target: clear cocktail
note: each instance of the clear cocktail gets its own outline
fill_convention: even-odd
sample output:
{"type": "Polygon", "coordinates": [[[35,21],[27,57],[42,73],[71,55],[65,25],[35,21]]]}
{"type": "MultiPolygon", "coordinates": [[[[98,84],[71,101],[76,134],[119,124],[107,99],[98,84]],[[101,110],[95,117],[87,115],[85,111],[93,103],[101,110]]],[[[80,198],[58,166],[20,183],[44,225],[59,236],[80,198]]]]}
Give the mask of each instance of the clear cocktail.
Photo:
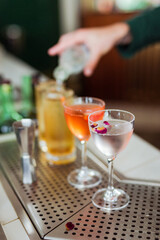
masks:
{"type": "Polygon", "coordinates": [[[98,111],[90,114],[89,119],[89,126],[92,138],[98,150],[102,152],[105,156],[108,164],[109,172],[108,185],[107,189],[101,189],[97,191],[94,195],[92,199],[93,204],[97,207],[103,210],[116,210],[121,209],[127,206],[129,202],[129,197],[127,193],[120,189],[115,189],[113,186],[113,161],[119,152],[121,152],[127,145],[132,135],[133,131],[133,127],[135,118],[133,114],[126,111],[118,110],[106,110],[102,111],[98,111]]]}

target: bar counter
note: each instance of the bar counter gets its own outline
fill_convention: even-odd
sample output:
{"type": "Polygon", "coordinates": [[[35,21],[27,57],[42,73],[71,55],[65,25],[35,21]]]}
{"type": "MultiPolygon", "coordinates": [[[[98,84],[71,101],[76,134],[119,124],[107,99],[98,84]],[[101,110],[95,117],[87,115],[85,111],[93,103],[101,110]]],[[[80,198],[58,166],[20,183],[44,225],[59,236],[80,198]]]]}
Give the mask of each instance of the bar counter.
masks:
{"type": "MultiPolygon", "coordinates": [[[[160,166],[160,150],[156,148],[135,134],[134,133],[128,145],[124,151],[120,153],[116,160],[114,164],[115,174],[115,178],[117,177],[125,182],[126,178],[129,181],[135,181],[150,182],[154,185],[160,185],[160,176],[159,172],[160,166]]],[[[30,240],[28,232],[23,225],[17,212],[14,208],[11,202],[3,185],[3,180],[0,183],[0,240],[30,240]]],[[[15,84],[20,84],[20,79],[22,75],[27,74],[31,74],[36,71],[31,67],[20,60],[12,56],[3,49],[0,52],[0,73],[5,75],[5,77],[12,79],[15,84]]],[[[107,166],[105,166],[105,158],[99,151],[95,149],[94,145],[90,139],[88,145],[88,155],[96,162],[98,158],[102,160],[98,162],[101,167],[107,171],[107,166]]],[[[14,134],[9,134],[5,135],[0,135],[0,143],[15,139],[14,134]]]]}

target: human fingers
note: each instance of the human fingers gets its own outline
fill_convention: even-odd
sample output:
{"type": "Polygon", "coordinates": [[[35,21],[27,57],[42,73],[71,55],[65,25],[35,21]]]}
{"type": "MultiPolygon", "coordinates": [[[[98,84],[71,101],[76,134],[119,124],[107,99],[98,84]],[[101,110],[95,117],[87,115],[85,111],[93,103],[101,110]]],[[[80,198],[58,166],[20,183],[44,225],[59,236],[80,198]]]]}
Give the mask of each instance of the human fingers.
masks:
{"type": "Polygon", "coordinates": [[[62,49],[61,44],[60,46],[58,42],[57,44],[56,44],[50,48],[48,49],[48,53],[50,56],[54,56],[55,55],[60,54],[63,48],[62,49]]]}
{"type": "Polygon", "coordinates": [[[91,54],[90,59],[86,65],[83,72],[84,72],[84,75],[88,77],[92,75],[100,59],[100,55],[98,54],[94,54],[96,55],[92,55],[91,54]]]}
{"type": "Polygon", "coordinates": [[[55,55],[59,54],[65,50],[66,49],[72,46],[77,44],[84,43],[85,41],[84,30],[79,29],[79,30],[60,36],[62,37],[60,38],[58,43],[49,49],[48,50],[48,54],[52,56],[55,55]]]}

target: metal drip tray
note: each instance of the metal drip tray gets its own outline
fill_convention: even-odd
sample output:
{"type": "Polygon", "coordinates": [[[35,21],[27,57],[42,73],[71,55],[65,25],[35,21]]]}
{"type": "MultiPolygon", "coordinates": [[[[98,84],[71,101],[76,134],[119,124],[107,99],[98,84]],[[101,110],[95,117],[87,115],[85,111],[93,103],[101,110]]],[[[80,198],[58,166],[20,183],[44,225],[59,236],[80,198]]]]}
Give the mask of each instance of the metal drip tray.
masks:
{"type": "Polygon", "coordinates": [[[37,168],[37,182],[31,185],[24,185],[22,182],[21,170],[19,153],[17,145],[15,141],[0,144],[0,163],[4,173],[13,190],[23,206],[36,231],[37,231],[41,239],[70,239],[68,240],[77,239],[83,240],[94,239],[124,240],[135,239],[141,239],[160,240],[160,186],[156,186],[147,184],[139,184],[123,182],[115,180],[115,184],[126,191],[129,195],[131,200],[127,208],[123,210],[109,213],[103,212],[97,209],[92,205],[91,200],[93,193],[98,189],[107,186],[106,173],[96,164],[89,158],[88,163],[89,167],[99,170],[103,176],[103,182],[97,187],[92,189],[80,190],[74,188],[68,184],[67,179],[68,174],[74,169],[80,167],[80,150],[77,148],[77,161],[70,165],[50,167],[46,162],[43,155],[39,153],[38,148],[36,152],[37,168]],[[72,231],[66,231],[65,224],[70,221],[76,226],[72,231]]]}

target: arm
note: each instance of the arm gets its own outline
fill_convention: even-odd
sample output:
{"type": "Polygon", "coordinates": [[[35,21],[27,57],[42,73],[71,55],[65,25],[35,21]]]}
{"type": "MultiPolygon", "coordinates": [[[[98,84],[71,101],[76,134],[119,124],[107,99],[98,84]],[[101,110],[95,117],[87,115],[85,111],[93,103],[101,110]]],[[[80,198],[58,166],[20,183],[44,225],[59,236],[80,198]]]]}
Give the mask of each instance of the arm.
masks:
{"type": "Polygon", "coordinates": [[[124,36],[127,36],[129,32],[129,28],[128,24],[124,23],[117,23],[112,25],[103,27],[93,28],[83,29],[79,29],[73,32],[63,35],[59,40],[59,42],[48,50],[48,54],[52,56],[55,55],[60,54],[67,48],[77,44],[84,44],[89,48],[90,52],[90,58],[84,70],[84,74],[87,76],[90,76],[94,70],[99,61],[101,57],[107,53],[116,45],[121,42],[126,43],[127,43],[132,40],[131,39],[124,36]]]}
{"type": "Polygon", "coordinates": [[[109,52],[114,46],[118,46],[118,48],[122,56],[127,57],[132,56],[135,52],[139,50],[143,47],[149,44],[160,40],[160,7],[149,11],[148,11],[126,22],[122,22],[99,28],[80,29],[62,36],[57,44],[48,50],[49,55],[54,56],[52,55],[60,54],[67,48],[73,45],[78,44],[86,44],[90,51],[90,59],[84,70],[84,74],[89,77],[93,72],[99,61],[101,57],[109,52]]]}
{"type": "Polygon", "coordinates": [[[123,57],[129,57],[131,56],[139,50],[146,46],[147,46],[152,43],[154,43],[160,40],[160,7],[159,7],[152,10],[144,12],[144,13],[136,17],[131,19],[126,22],[129,26],[130,30],[130,33],[132,37],[132,41],[128,44],[123,45],[119,44],[118,49],[123,57]]]}

